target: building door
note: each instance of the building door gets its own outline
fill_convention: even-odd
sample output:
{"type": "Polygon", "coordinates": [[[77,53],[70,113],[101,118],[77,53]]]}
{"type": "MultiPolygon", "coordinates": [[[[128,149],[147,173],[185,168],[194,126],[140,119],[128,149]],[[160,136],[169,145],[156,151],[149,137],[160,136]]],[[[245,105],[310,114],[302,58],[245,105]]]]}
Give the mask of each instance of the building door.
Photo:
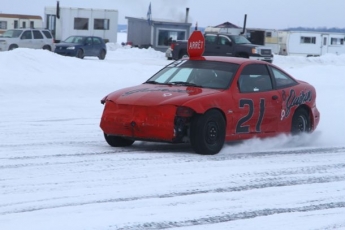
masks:
{"type": "Polygon", "coordinates": [[[322,39],[321,43],[322,41],[321,48],[321,55],[326,54],[328,52],[329,36],[328,34],[322,34],[321,37],[322,38],[321,41],[322,39]]]}
{"type": "Polygon", "coordinates": [[[55,40],[56,40],[56,16],[54,15],[47,15],[46,18],[46,28],[50,30],[55,40]]]}

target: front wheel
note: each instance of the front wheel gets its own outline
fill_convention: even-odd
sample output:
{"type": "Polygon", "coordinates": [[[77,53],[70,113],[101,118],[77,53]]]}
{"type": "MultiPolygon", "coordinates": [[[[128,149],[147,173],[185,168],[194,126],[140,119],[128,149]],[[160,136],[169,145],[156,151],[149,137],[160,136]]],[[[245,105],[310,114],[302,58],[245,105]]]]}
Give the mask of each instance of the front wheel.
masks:
{"type": "Polygon", "coordinates": [[[237,57],[249,59],[249,55],[245,53],[241,53],[237,55],[237,57]]]}
{"type": "Polygon", "coordinates": [[[226,127],[226,122],[224,117],[220,111],[216,110],[211,110],[202,115],[198,115],[193,118],[191,122],[190,135],[190,140],[193,150],[197,153],[204,155],[212,155],[216,154],[221,150],[223,146],[225,141],[226,127]]]}
{"type": "Polygon", "coordinates": [[[100,60],[104,60],[106,55],[105,49],[104,51],[103,48],[100,52],[100,53],[98,57],[100,60]]]}
{"type": "Polygon", "coordinates": [[[82,59],[84,58],[84,53],[82,49],[79,49],[77,52],[76,57],[82,59]]]}
{"type": "Polygon", "coordinates": [[[134,142],[134,140],[126,139],[122,137],[109,135],[105,133],[104,132],[104,136],[106,141],[110,146],[115,147],[122,147],[131,146],[134,142]]]}
{"type": "Polygon", "coordinates": [[[13,50],[19,47],[17,46],[19,45],[13,44],[11,46],[10,44],[9,51],[12,50],[13,50]]]}
{"type": "Polygon", "coordinates": [[[311,128],[311,123],[309,113],[304,109],[302,108],[300,108],[296,110],[293,116],[291,126],[291,134],[294,135],[310,132],[311,128]]]}

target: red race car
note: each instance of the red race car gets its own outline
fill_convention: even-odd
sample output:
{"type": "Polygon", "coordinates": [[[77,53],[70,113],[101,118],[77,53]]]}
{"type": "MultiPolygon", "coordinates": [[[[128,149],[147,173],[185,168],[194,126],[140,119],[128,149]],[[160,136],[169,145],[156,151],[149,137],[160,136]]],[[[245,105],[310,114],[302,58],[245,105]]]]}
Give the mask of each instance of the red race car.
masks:
{"type": "Polygon", "coordinates": [[[122,89],[111,93],[102,99],[100,103],[105,104],[100,126],[104,133],[105,139],[110,146],[118,147],[129,146],[136,140],[153,141],[175,143],[184,143],[189,142],[196,153],[208,155],[218,153],[222,148],[225,141],[237,141],[256,137],[261,138],[270,137],[281,133],[294,134],[314,131],[318,124],[320,115],[315,102],[316,92],[313,86],[305,82],[297,80],[281,69],[271,63],[240,58],[191,55],[189,57],[173,62],[162,69],[141,85],[122,89]]]}

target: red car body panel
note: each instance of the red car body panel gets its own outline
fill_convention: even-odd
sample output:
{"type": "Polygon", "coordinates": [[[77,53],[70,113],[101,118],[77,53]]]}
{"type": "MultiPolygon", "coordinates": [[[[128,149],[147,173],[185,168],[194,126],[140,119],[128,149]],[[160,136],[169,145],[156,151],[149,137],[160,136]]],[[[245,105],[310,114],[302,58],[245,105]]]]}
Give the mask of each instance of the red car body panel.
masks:
{"type": "MultiPolygon", "coordinates": [[[[250,64],[257,64],[272,65],[268,63],[240,58],[220,57],[200,57],[193,60],[208,61],[216,61],[234,63],[240,66],[227,89],[215,89],[176,85],[166,85],[144,84],[119,90],[110,94],[104,99],[105,105],[100,125],[104,133],[139,140],[170,142],[175,142],[178,123],[176,120],[178,107],[190,108],[196,114],[203,114],[211,109],[217,109],[223,114],[226,122],[226,141],[247,139],[255,137],[261,138],[274,136],[280,133],[290,133],[292,118],[296,108],[303,106],[309,113],[312,124],[311,131],[317,127],[320,115],[315,103],[316,93],[314,86],[300,80],[296,85],[284,88],[252,93],[241,93],[237,82],[243,69],[250,64]]],[[[275,66],[281,71],[288,75],[282,70],[275,66]]]]}

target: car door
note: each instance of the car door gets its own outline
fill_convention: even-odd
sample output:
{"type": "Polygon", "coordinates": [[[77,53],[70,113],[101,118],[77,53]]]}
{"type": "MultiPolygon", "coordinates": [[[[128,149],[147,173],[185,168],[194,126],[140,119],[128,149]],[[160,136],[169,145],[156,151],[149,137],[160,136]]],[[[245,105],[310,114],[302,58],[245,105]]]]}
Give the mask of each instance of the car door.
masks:
{"type": "Polygon", "coordinates": [[[217,39],[217,45],[215,48],[215,55],[218,56],[234,56],[233,52],[234,52],[233,44],[230,38],[224,35],[219,35],[217,39]]]}
{"type": "Polygon", "coordinates": [[[42,49],[45,43],[44,42],[44,38],[42,34],[39,30],[32,30],[33,36],[32,44],[32,48],[38,49],[42,49]]]}
{"type": "Polygon", "coordinates": [[[87,56],[94,56],[93,49],[93,42],[92,37],[88,37],[85,39],[84,50],[84,55],[87,56]]]}
{"type": "Polygon", "coordinates": [[[102,48],[102,43],[100,39],[101,38],[93,37],[93,52],[94,56],[98,56],[99,55],[102,48]]]}
{"type": "Polygon", "coordinates": [[[33,39],[32,32],[31,30],[25,30],[20,37],[20,40],[18,45],[19,47],[28,48],[34,48],[33,46],[32,37],[33,39]]]}
{"type": "Polygon", "coordinates": [[[215,52],[217,45],[217,35],[215,34],[207,34],[203,37],[205,37],[205,50],[203,54],[205,56],[211,56],[215,55],[216,52],[215,52]]]}
{"type": "Polygon", "coordinates": [[[235,105],[233,109],[234,121],[233,133],[242,137],[243,138],[256,136],[263,137],[271,133],[272,134],[277,130],[277,126],[279,121],[282,108],[282,101],[279,92],[273,89],[272,77],[266,64],[248,64],[243,68],[235,81],[237,85],[236,89],[233,94],[233,98],[235,105]]]}

